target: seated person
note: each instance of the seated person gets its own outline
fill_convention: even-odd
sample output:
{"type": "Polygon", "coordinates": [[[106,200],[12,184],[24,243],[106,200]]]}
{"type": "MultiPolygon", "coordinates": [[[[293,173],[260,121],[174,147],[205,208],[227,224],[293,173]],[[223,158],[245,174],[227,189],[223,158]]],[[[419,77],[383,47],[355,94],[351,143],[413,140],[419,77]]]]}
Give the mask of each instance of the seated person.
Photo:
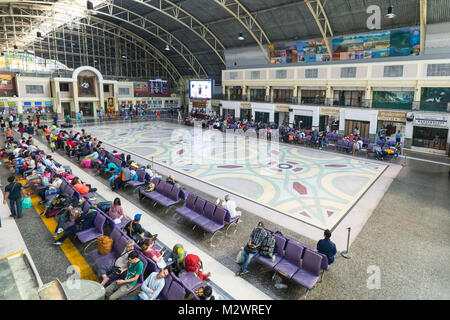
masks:
{"type": "Polygon", "coordinates": [[[195,295],[201,299],[199,300],[223,300],[223,297],[214,293],[211,286],[208,285],[204,287],[201,287],[195,290],[195,295]]]}
{"type": "MultiPolygon", "coordinates": [[[[98,191],[97,190],[97,188],[92,188],[90,184],[83,184],[78,177],[74,177],[71,182],[71,184],[74,188],[76,190],[82,195],[94,192],[98,191]]],[[[90,199],[93,200],[95,199],[90,199]]]]}
{"type": "Polygon", "coordinates": [[[171,175],[167,178],[166,182],[175,186],[176,184],[176,183],[175,179],[173,175],[171,175]]]}
{"type": "Polygon", "coordinates": [[[42,200],[38,203],[40,204],[44,204],[45,208],[45,209],[41,215],[45,215],[52,202],[57,196],[60,190],[60,185],[61,187],[62,181],[61,177],[59,174],[55,174],[54,179],[53,177],[53,182],[49,183],[49,184],[46,188],[39,191],[38,194],[41,198],[42,200]],[[48,200],[46,200],[47,198],[48,196],[48,200]]]}
{"type": "Polygon", "coordinates": [[[327,229],[324,232],[324,239],[319,240],[317,244],[317,251],[327,256],[328,260],[328,264],[332,264],[334,261],[334,257],[336,253],[336,247],[334,243],[330,240],[331,235],[331,231],[327,229]]]}
{"type": "Polygon", "coordinates": [[[156,300],[156,299],[164,287],[165,286],[165,282],[164,278],[168,276],[169,272],[167,268],[163,268],[156,272],[152,272],[145,280],[142,284],[140,289],[140,293],[131,297],[125,298],[122,300],[156,300]]]}
{"type": "Polygon", "coordinates": [[[123,219],[130,220],[125,214],[122,207],[121,208],[121,203],[120,198],[115,198],[113,203],[109,208],[107,211],[108,215],[113,219],[116,224],[117,224],[121,223],[123,219]]]}
{"type": "MultiPolygon", "coordinates": [[[[229,195],[225,195],[225,199],[222,203],[221,206],[227,209],[229,212],[232,219],[236,217],[241,216],[241,211],[237,211],[236,209],[236,205],[235,201],[231,200],[229,195]]],[[[217,199],[216,204],[218,205],[220,201],[220,199],[217,199]]]]}
{"type": "Polygon", "coordinates": [[[143,263],[140,259],[137,251],[133,250],[128,255],[128,268],[126,272],[124,280],[119,279],[112,283],[108,286],[106,288],[105,296],[109,298],[109,300],[116,300],[133,288],[136,284],[140,276],[143,272],[143,263]]]}
{"type": "Polygon", "coordinates": [[[53,236],[55,238],[64,231],[64,227],[67,221],[75,222],[76,218],[80,216],[82,212],[82,207],[86,199],[82,198],[79,202],[76,197],[70,198],[62,194],[57,196],[55,200],[47,210],[59,210],[55,217],[57,220],[57,225],[55,229],[53,236]]]}
{"type": "Polygon", "coordinates": [[[97,273],[98,277],[102,280],[101,285],[104,286],[109,282],[115,281],[120,278],[121,274],[127,270],[128,266],[128,253],[134,250],[134,241],[130,239],[127,242],[124,249],[119,257],[110,265],[103,265],[98,267],[97,273]]]}
{"type": "Polygon", "coordinates": [[[117,190],[121,188],[125,185],[125,183],[132,180],[133,179],[133,175],[130,169],[130,165],[129,164],[125,164],[120,170],[118,174],[115,177],[111,184],[112,190],[117,190]]]}
{"type": "Polygon", "coordinates": [[[88,210],[87,212],[83,213],[76,219],[75,224],[65,230],[63,236],[54,242],[52,243],[55,245],[62,245],[66,238],[81,231],[86,230],[90,228],[94,225],[94,221],[97,215],[97,214],[96,210],[88,210]]]}
{"type": "Polygon", "coordinates": [[[162,248],[158,250],[154,249],[153,247],[154,243],[154,239],[152,238],[148,238],[146,239],[145,239],[141,247],[141,249],[145,256],[152,260],[159,266],[163,266],[163,264],[165,268],[165,262],[171,261],[170,260],[172,255],[171,251],[166,248],[162,248]],[[162,265],[159,261],[163,261],[162,265]]]}
{"type": "Polygon", "coordinates": [[[240,276],[248,272],[247,268],[251,260],[259,251],[262,242],[267,235],[267,233],[264,229],[264,224],[261,222],[259,222],[256,228],[251,233],[249,241],[246,246],[242,252],[242,265],[240,269],[235,275],[240,276]]]}
{"type": "Polygon", "coordinates": [[[136,214],[133,221],[127,222],[129,223],[125,226],[124,230],[130,238],[131,238],[140,246],[142,245],[144,241],[144,237],[156,239],[157,238],[157,234],[153,235],[142,227],[140,224],[140,219],[141,221],[142,214],[136,214]]]}

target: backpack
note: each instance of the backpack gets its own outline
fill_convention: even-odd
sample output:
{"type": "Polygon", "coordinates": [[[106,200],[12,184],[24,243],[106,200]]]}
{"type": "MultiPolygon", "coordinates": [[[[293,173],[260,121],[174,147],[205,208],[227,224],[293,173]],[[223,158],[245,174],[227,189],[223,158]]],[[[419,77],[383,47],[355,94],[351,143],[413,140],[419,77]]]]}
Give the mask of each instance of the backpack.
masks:
{"type": "Polygon", "coordinates": [[[269,233],[264,239],[261,244],[260,252],[259,250],[260,255],[271,258],[275,249],[276,241],[274,235],[271,233],[269,233]]]}
{"type": "Polygon", "coordinates": [[[91,159],[84,159],[86,160],[82,160],[80,164],[81,167],[84,168],[91,168],[91,159]]]}
{"type": "Polygon", "coordinates": [[[128,168],[124,168],[122,171],[122,178],[121,176],[122,181],[126,182],[127,181],[132,180],[133,177],[130,170],[128,168]]]}
{"type": "Polygon", "coordinates": [[[176,244],[173,248],[172,252],[173,256],[176,260],[177,265],[183,265],[185,258],[187,254],[184,249],[182,244],[176,244]]]}
{"type": "Polygon", "coordinates": [[[189,254],[185,257],[184,262],[185,270],[188,272],[193,272],[197,274],[203,269],[203,267],[201,259],[196,255],[192,254],[189,254]]]}
{"type": "Polygon", "coordinates": [[[112,204],[112,201],[104,201],[106,202],[101,202],[97,204],[97,208],[104,212],[105,213],[106,213],[108,209],[109,209],[112,204]]]}

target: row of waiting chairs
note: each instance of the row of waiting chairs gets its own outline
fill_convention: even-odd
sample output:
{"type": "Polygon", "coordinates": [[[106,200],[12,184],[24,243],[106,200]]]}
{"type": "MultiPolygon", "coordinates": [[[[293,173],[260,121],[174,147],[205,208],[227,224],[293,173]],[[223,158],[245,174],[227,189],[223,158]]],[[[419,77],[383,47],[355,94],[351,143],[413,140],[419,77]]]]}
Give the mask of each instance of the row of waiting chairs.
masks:
{"type": "Polygon", "coordinates": [[[275,256],[275,260],[258,254],[252,259],[258,262],[282,275],[282,276],[295,282],[306,288],[305,299],[308,293],[315,286],[319,279],[323,279],[324,272],[329,269],[328,258],[307,245],[301,243],[296,240],[267,229],[265,231],[274,235],[276,243],[274,252],[275,256]]]}

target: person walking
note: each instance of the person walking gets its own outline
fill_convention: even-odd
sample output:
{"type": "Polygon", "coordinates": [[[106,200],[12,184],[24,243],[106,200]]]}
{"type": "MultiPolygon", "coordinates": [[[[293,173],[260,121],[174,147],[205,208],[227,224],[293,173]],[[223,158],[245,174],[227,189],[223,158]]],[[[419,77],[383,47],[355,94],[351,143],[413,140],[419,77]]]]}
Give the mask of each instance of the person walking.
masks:
{"type": "Polygon", "coordinates": [[[10,205],[11,215],[9,216],[14,217],[21,218],[22,214],[22,197],[26,197],[25,193],[24,193],[22,184],[18,182],[14,176],[10,176],[8,179],[9,184],[5,188],[3,204],[6,204],[6,200],[9,199],[10,205]]]}

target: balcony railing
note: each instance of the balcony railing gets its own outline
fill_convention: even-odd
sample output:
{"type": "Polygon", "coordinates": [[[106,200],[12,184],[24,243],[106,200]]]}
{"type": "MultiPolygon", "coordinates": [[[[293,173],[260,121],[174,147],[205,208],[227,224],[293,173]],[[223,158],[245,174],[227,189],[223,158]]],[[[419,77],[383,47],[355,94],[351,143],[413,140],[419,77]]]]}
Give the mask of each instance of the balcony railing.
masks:
{"type": "MultiPolygon", "coordinates": [[[[347,100],[343,101],[326,98],[314,98],[302,97],[300,101],[297,101],[297,98],[290,98],[274,99],[270,102],[270,96],[250,96],[250,102],[278,103],[307,105],[322,106],[347,107],[348,108],[368,108],[379,109],[423,111],[450,112],[450,103],[424,102],[403,102],[381,101],[375,101],[368,99],[362,99],[362,101],[354,100],[347,100]]],[[[246,95],[242,95],[241,100],[236,96],[231,96],[229,100],[248,102],[246,95]]],[[[228,96],[221,94],[217,94],[212,98],[220,100],[228,100],[228,96]]]]}

